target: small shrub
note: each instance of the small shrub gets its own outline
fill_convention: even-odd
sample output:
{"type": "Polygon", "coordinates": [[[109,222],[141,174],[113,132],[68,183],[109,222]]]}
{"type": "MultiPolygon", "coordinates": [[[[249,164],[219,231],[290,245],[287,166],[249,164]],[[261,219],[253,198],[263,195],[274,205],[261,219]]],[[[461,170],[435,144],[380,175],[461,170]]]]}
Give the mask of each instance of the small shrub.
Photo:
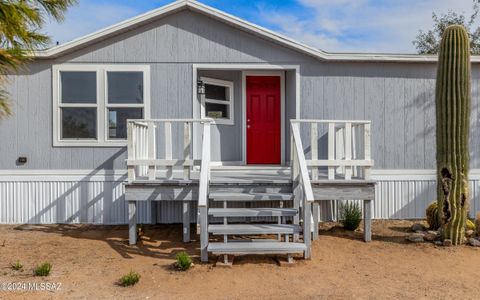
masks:
{"type": "Polygon", "coordinates": [[[34,269],[34,275],[37,276],[47,276],[49,275],[52,268],[52,266],[50,263],[46,262],[44,262],[44,263],[38,266],[34,269]]]}
{"type": "Polygon", "coordinates": [[[480,212],[477,212],[475,220],[476,230],[477,235],[480,236],[480,212]]]}
{"type": "Polygon", "coordinates": [[[362,219],[362,215],[360,207],[357,203],[347,203],[341,206],[341,222],[343,225],[345,229],[353,231],[357,229],[362,219]]]}
{"type": "Polygon", "coordinates": [[[16,262],[11,264],[11,268],[14,270],[18,271],[23,270],[23,266],[20,262],[20,261],[17,260],[16,262]]]}
{"type": "Polygon", "coordinates": [[[438,214],[438,204],[435,200],[435,202],[433,202],[427,207],[426,212],[427,223],[429,224],[429,229],[433,230],[437,230],[439,229],[441,225],[440,220],[438,214]]]}
{"type": "Polygon", "coordinates": [[[184,271],[188,270],[192,265],[192,261],[189,255],[189,254],[184,251],[177,253],[176,258],[176,265],[179,270],[184,271]]]}
{"type": "Polygon", "coordinates": [[[472,220],[468,219],[466,221],[465,230],[473,230],[475,233],[476,228],[475,224],[472,220]]]}
{"type": "Polygon", "coordinates": [[[130,271],[129,273],[125,275],[120,278],[119,283],[120,285],[125,287],[132,286],[139,282],[140,278],[140,275],[137,273],[133,271],[130,271]]]}

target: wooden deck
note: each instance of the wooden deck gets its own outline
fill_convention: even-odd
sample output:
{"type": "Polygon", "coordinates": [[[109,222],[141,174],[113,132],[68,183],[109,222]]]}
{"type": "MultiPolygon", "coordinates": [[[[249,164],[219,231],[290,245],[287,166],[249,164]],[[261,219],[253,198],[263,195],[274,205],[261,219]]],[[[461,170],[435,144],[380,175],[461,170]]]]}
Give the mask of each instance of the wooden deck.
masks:
{"type": "Polygon", "coordinates": [[[311,256],[311,239],[318,238],[320,203],[328,200],[331,208],[339,200],[364,200],[365,241],[371,241],[371,204],[375,197],[375,182],[368,179],[373,162],[370,157],[370,122],[364,121],[291,120],[291,160],[289,166],[255,166],[213,167],[210,162],[210,120],[130,120],[128,127],[128,180],[125,184],[125,198],[128,202],[130,226],[129,234],[130,244],[135,244],[137,240],[136,221],[136,203],[142,201],[181,201],[183,212],[183,238],[186,243],[190,240],[190,214],[192,201],[198,205],[197,226],[200,230],[200,249],[202,262],[208,261],[208,253],[223,254],[226,262],[229,254],[241,254],[278,253],[287,254],[290,262],[293,253],[303,252],[305,260],[311,256]],[[183,159],[175,159],[172,150],[172,126],[174,122],[184,124],[183,137],[184,144],[183,159]],[[192,127],[194,123],[203,127],[202,136],[201,159],[192,159],[192,127]],[[320,125],[328,125],[328,159],[319,159],[318,142],[320,125]],[[306,160],[305,151],[301,140],[300,127],[303,123],[310,127],[310,158],[306,160]],[[163,123],[165,155],[165,159],[157,159],[157,136],[159,127],[157,123],[163,123]],[[246,237],[251,235],[258,236],[249,242],[240,243],[234,237],[239,236],[246,237]],[[210,243],[210,235],[223,235],[223,243],[210,243]],[[238,224],[233,221],[239,218],[251,221],[238,224]],[[269,223],[262,223],[259,218],[269,218],[269,223]],[[214,222],[218,219],[224,221],[220,224],[214,222]]]}

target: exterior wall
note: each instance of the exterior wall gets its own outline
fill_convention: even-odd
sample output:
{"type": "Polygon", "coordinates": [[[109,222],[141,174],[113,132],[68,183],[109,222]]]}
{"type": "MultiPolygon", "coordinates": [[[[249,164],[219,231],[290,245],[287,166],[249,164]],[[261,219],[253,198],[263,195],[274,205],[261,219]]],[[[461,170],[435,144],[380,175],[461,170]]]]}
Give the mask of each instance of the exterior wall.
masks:
{"type": "MultiPolygon", "coordinates": [[[[376,170],[409,170],[411,176],[435,168],[435,121],[434,106],[435,64],[322,62],[221,23],[205,16],[187,11],[183,11],[56,59],[34,61],[22,74],[10,76],[9,91],[14,101],[14,115],[0,124],[0,154],[0,167],[6,175],[0,182],[0,223],[17,223],[84,222],[110,224],[125,223],[126,212],[122,197],[122,188],[117,179],[106,180],[91,175],[86,178],[57,176],[23,180],[9,176],[8,170],[57,170],[60,175],[65,170],[81,170],[86,174],[125,169],[126,148],[117,147],[52,147],[52,64],[65,63],[140,63],[151,65],[151,118],[188,118],[193,116],[192,93],[192,65],[198,63],[239,63],[258,64],[260,69],[263,64],[300,65],[301,118],[330,119],[372,119],[372,153],[376,170]],[[18,156],[27,156],[28,164],[16,165],[18,156]]],[[[423,216],[424,207],[435,197],[435,179],[401,179],[385,176],[380,179],[378,199],[375,209],[375,218],[411,218],[423,216]]],[[[480,169],[480,110],[479,101],[480,65],[473,64],[472,134],[470,138],[471,169],[480,169]]],[[[180,209],[175,210],[175,205],[163,204],[156,219],[163,222],[180,222],[180,209]]],[[[241,132],[238,137],[238,144],[231,148],[216,149],[212,157],[228,160],[237,160],[241,143],[241,132]]],[[[232,138],[241,123],[240,109],[235,110],[236,125],[230,129],[214,128],[214,140],[232,138]]],[[[293,105],[287,100],[295,95],[294,72],[286,71],[287,119],[292,117],[293,105]]],[[[472,180],[472,209],[480,210],[480,178],[472,180]]],[[[147,222],[152,215],[147,206],[142,211],[142,222],[147,222]]],[[[319,152],[326,156],[326,139],[321,137],[319,152]]],[[[221,76],[232,76],[235,82],[239,81],[240,72],[230,72],[221,76]]],[[[308,154],[310,140],[304,131],[303,142],[308,154]]],[[[174,149],[181,149],[182,139],[174,140],[174,149]]],[[[236,82],[236,101],[239,89],[236,82]]],[[[290,132],[288,121],[286,133],[290,132]]]]}

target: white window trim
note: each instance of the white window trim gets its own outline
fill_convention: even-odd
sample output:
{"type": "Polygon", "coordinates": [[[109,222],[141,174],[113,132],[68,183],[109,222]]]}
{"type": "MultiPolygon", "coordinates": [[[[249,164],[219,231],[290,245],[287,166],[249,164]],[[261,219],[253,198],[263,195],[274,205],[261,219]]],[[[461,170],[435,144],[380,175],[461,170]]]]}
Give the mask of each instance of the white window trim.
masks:
{"type": "Polygon", "coordinates": [[[52,66],[53,97],[53,146],[58,147],[122,147],[127,145],[127,140],[108,140],[108,107],[132,107],[143,108],[143,119],[150,119],[150,65],[126,65],[120,64],[116,65],[102,64],[62,64],[52,66]],[[139,71],[143,72],[143,81],[144,87],[143,104],[107,104],[108,93],[107,86],[107,71],[139,71]],[[71,104],[73,103],[64,104],[60,103],[61,99],[60,71],[92,71],[96,72],[97,86],[97,103],[93,104],[71,104]],[[97,107],[97,139],[69,140],[61,139],[61,118],[60,107],[97,107]]]}
{"type": "Polygon", "coordinates": [[[224,101],[211,99],[207,99],[203,93],[201,96],[201,118],[206,118],[205,103],[213,103],[218,104],[227,105],[229,109],[229,119],[213,119],[213,124],[224,125],[234,125],[234,84],[232,81],[228,81],[206,77],[200,77],[200,79],[204,84],[208,84],[226,87],[229,91],[229,98],[228,102],[224,101]]]}

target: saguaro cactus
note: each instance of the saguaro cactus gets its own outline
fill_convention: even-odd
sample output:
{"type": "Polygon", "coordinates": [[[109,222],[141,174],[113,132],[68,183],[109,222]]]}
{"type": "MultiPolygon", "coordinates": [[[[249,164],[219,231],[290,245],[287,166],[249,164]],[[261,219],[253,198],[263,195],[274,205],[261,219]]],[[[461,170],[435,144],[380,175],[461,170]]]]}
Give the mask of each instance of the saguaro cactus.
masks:
{"type": "Polygon", "coordinates": [[[464,242],[465,224],[469,207],[469,185],[468,181],[469,159],[469,151],[468,144],[470,120],[471,92],[471,82],[469,38],[465,28],[460,25],[452,25],[447,28],[443,34],[439,56],[436,86],[436,115],[437,173],[439,218],[441,222],[441,229],[443,240],[450,239],[455,246],[464,242]]]}

